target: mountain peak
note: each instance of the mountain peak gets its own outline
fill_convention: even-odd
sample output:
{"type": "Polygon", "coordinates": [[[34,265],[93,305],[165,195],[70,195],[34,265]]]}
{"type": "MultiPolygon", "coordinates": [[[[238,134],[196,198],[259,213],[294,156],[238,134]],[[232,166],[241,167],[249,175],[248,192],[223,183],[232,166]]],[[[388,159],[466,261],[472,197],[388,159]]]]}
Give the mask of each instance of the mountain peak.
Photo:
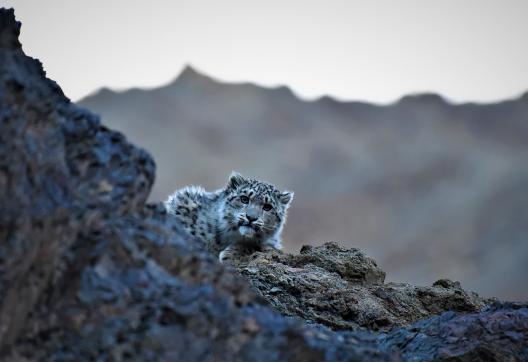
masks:
{"type": "Polygon", "coordinates": [[[204,76],[192,66],[190,64],[186,64],[185,66],[178,77],[180,78],[185,77],[189,77],[204,76]]]}
{"type": "Polygon", "coordinates": [[[211,82],[214,80],[213,79],[205,75],[190,65],[188,63],[183,69],[179,75],[177,77],[173,83],[185,83],[192,82],[190,83],[202,82],[206,81],[207,82],[211,82]]]}

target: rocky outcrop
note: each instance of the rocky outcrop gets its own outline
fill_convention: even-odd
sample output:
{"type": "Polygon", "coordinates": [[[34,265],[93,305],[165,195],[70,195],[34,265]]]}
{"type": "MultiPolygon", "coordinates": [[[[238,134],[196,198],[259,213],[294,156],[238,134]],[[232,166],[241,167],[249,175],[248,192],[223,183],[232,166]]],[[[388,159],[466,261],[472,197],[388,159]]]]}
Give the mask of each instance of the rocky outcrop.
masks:
{"type": "Polygon", "coordinates": [[[25,56],[18,41],[20,24],[15,22],[11,11],[2,11],[0,22],[0,111],[1,133],[0,182],[2,211],[0,221],[0,325],[0,347],[12,343],[23,327],[28,314],[32,312],[50,283],[60,278],[65,256],[69,248],[75,247],[75,240],[81,231],[89,230],[97,223],[142,208],[154,179],[154,162],[147,153],[127,143],[122,135],[111,131],[100,125],[98,117],[71,104],[56,84],[46,78],[39,61],[25,56]]]}
{"type": "Polygon", "coordinates": [[[446,311],[469,312],[478,312],[486,306],[487,302],[474,293],[464,291],[458,282],[439,280],[430,287],[421,287],[400,283],[384,283],[385,273],[377,266],[376,262],[357,249],[346,249],[333,242],[319,247],[303,247],[298,255],[275,253],[257,253],[239,262],[237,266],[240,272],[249,278],[257,292],[276,309],[287,315],[299,316],[308,321],[323,324],[335,330],[350,330],[365,329],[379,331],[388,331],[446,311]]]}
{"type": "Polygon", "coordinates": [[[380,347],[386,350],[398,351],[404,360],[419,361],[445,360],[454,361],[528,361],[528,343],[527,335],[528,325],[528,304],[498,303],[482,312],[464,315],[450,312],[419,322],[408,328],[396,330],[385,337],[380,347]]]}
{"type": "Polygon", "coordinates": [[[403,359],[518,360],[527,359],[528,313],[527,305],[500,304],[482,309],[486,302],[445,280],[428,289],[399,284],[384,284],[384,273],[361,251],[342,249],[335,244],[304,250],[297,256],[282,254],[257,254],[237,265],[244,276],[217,263],[203,248],[201,240],[187,236],[159,204],[144,204],[154,178],[154,162],[147,153],[128,143],[123,136],[102,126],[97,116],[70,103],[55,83],[45,78],[40,62],[25,56],[18,41],[20,24],[15,21],[13,11],[1,9],[0,14],[0,258],[0,359],[9,361],[150,360],[201,361],[398,361],[403,359]],[[448,310],[454,310],[424,320],[414,321],[448,310]]]}

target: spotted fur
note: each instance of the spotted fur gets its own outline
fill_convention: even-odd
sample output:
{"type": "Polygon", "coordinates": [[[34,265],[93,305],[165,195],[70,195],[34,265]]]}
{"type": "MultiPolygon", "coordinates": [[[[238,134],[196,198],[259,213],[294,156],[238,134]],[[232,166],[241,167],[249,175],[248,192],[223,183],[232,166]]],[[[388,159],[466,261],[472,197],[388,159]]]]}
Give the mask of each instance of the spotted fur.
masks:
{"type": "Polygon", "coordinates": [[[282,192],[269,183],[243,177],[240,173],[232,172],[225,188],[212,192],[208,192],[201,187],[191,186],[178,190],[167,199],[165,205],[168,212],[176,217],[190,234],[203,238],[207,242],[208,248],[218,256],[222,262],[234,258],[235,254],[270,249],[281,249],[281,240],[280,236],[286,219],[287,210],[293,197],[293,192],[286,191],[282,192]]]}

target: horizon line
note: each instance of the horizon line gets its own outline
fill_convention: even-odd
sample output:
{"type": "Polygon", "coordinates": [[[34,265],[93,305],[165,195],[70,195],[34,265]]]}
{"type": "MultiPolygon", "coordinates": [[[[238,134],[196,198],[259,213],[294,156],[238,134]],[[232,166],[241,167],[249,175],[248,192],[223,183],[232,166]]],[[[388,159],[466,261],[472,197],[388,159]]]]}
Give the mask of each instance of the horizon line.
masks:
{"type": "Polygon", "coordinates": [[[146,92],[166,88],[176,84],[185,75],[190,73],[218,84],[225,85],[249,85],[268,90],[287,89],[297,100],[307,103],[313,103],[326,100],[344,104],[355,103],[361,103],[384,107],[395,105],[408,98],[415,98],[423,96],[433,96],[437,97],[447,104],[458,106],[459,105],[490,105],[519,100],[528,96],[528,87],[516,95],[512,95],[490,101],[466,100],[457,101],[439,92],[430,90],[418,90],[403,94],[390,101],[384,102],[354,98],[349,99],[327,93],[314,97],[306,97],[301,95],[292,87],[284,83],[274,84],[263,84],[257,81],[230,81],[219,78],[199,69],[187,62],[181,69],[179,73],[168,81],[152,86],[137,86],[122,88],[116,87],[112,87],[104,85],[94,89],[83,96],[75,100],[71,99],[72,102],[79,103],[104,91],[106,91],[117,94],[121,94],[133,91],[139,91],[146,92]]]}

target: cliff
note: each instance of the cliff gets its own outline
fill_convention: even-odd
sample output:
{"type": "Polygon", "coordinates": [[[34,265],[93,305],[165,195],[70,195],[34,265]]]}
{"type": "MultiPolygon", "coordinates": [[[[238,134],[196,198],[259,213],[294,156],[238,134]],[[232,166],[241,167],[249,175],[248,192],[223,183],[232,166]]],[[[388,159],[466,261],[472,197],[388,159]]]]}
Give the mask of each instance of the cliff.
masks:
{"type": "Polygon", "coordinates": [[[46,78],[40,62],[25,55],[18,40],[20,28],[12,10],[0,9],[0,191],[0,358],[7,361],[154,360],[197,361],[383,361],[447,359],[456,360],[528,360],[528,305],[492,302],[465,291],[456,283],[442,279],[429,288],[383,282],[385,274],[374,261],[356,249],[343,249],[333,242],[317,248],[304,248],[298,256],[276,253],[254,255],[236,265],[239,271],[219,265],[202,247],[202,241],[185,234],[160,205],[146,203],[154,179],[155,165],[149,154],[129,143],[124,136],[103,126],[97,116],[69,102],[55,82],[46,78]]]}

